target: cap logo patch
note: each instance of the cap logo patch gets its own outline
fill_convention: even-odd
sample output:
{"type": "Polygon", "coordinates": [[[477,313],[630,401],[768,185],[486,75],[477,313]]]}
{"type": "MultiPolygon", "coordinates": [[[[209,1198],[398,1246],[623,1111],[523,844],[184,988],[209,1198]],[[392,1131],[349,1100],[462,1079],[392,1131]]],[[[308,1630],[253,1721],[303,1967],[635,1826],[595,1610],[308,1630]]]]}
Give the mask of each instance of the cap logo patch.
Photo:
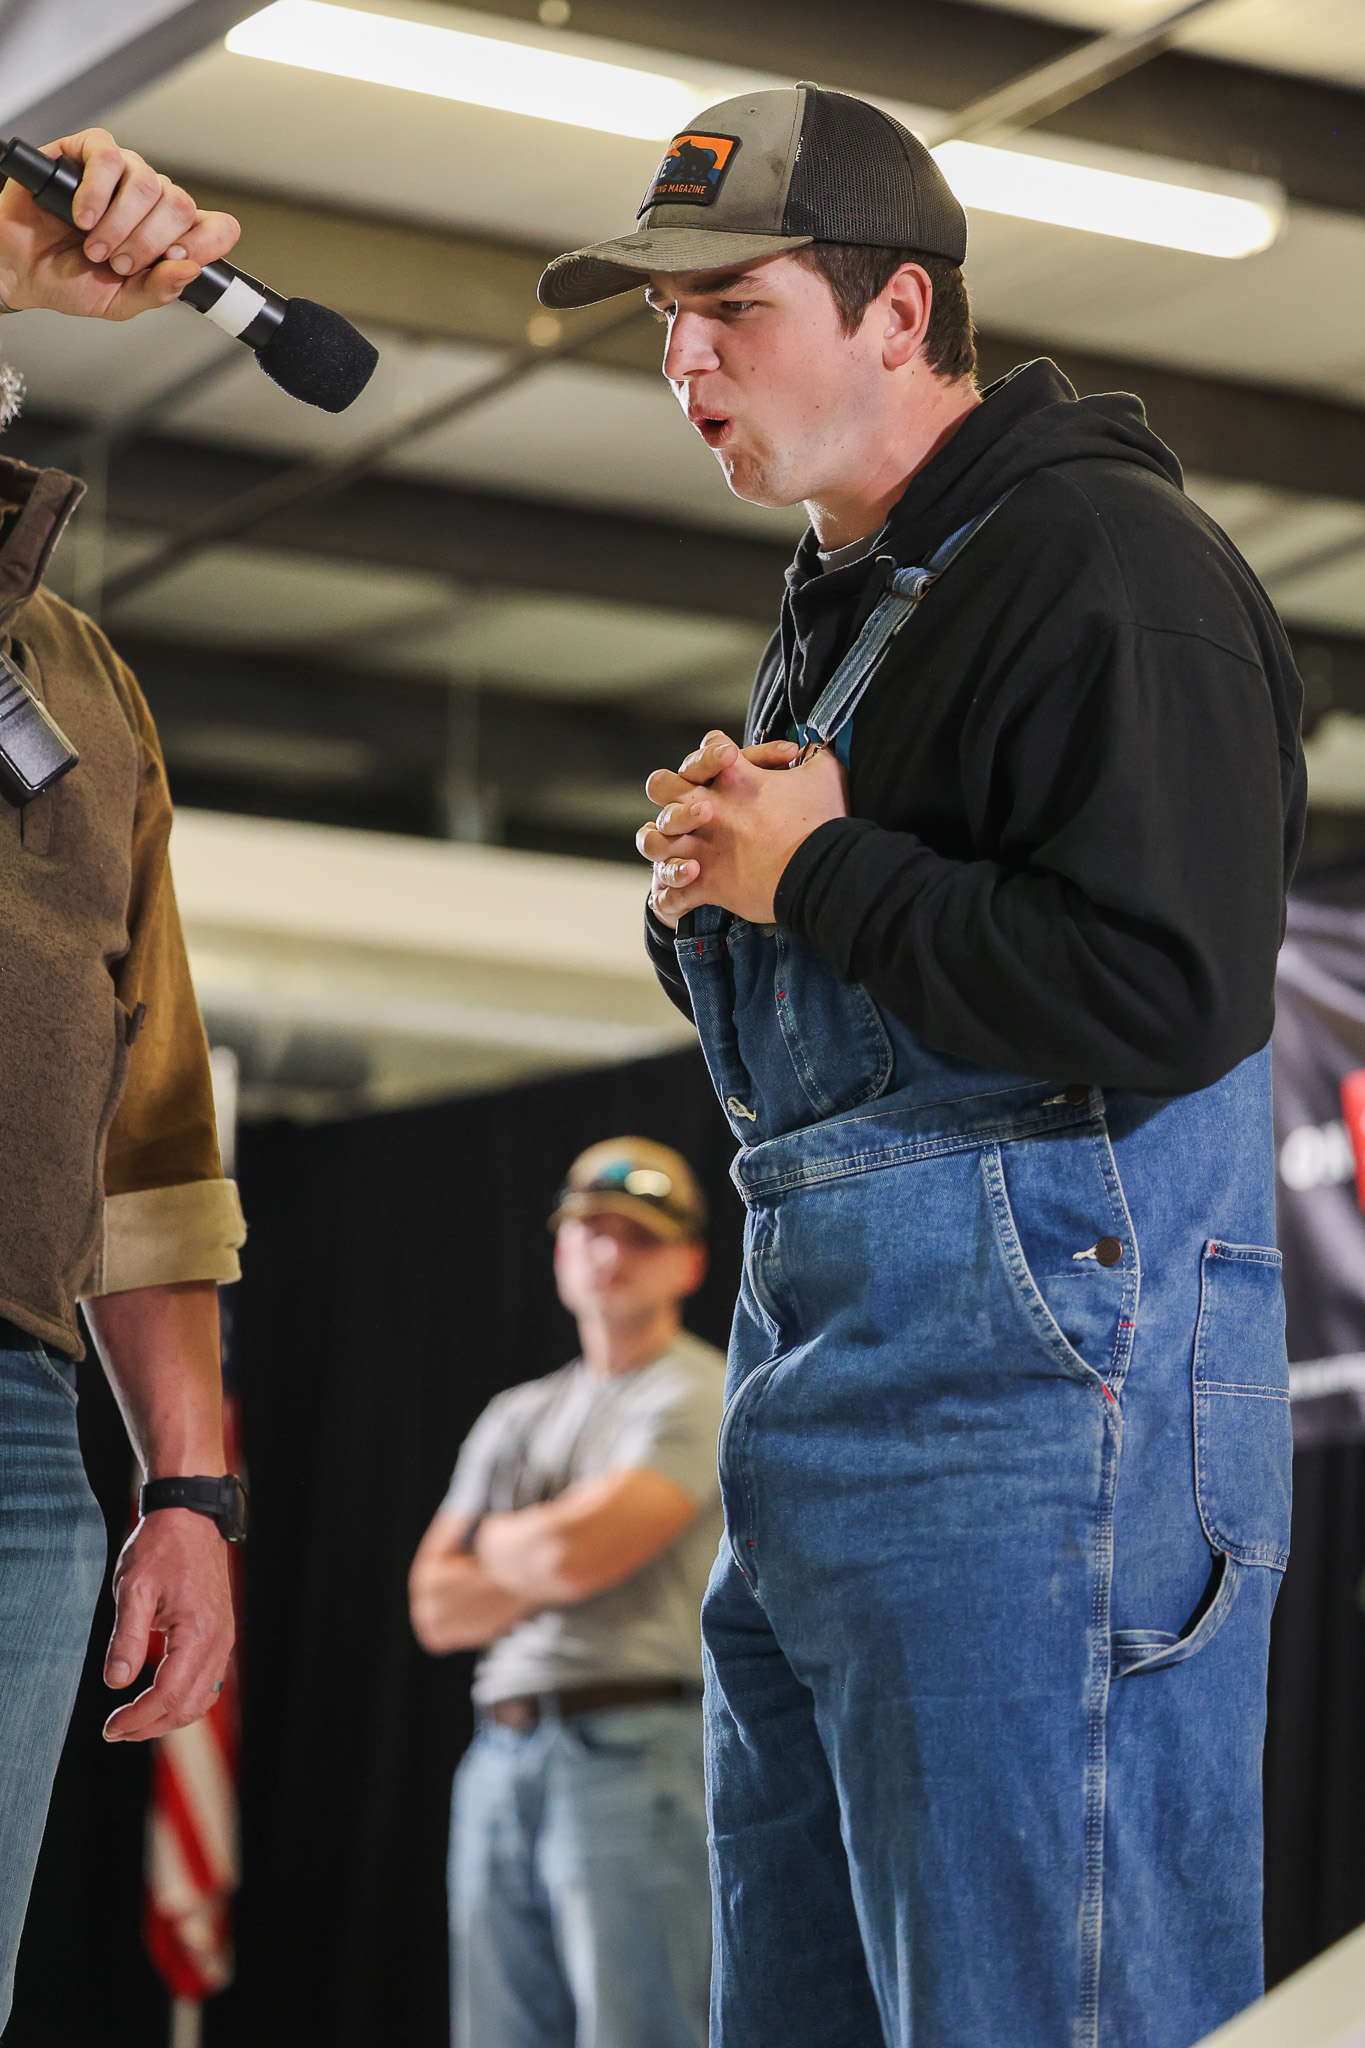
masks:
{"type": "Polygon", "coordinates": [[[637,214],[637,218],[658,203],[679,203],[706,205],[714,203],[735,153],[740,148],[740,137],[686,131],[673,139],[637,214]]]}

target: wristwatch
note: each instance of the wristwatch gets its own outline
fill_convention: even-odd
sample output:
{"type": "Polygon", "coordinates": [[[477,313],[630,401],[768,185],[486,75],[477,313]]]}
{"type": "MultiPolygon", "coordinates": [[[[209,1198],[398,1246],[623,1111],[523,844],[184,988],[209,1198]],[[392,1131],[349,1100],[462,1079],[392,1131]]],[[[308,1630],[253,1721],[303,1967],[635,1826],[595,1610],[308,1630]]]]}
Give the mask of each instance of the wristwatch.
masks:
{"type": "Polygon", "coordinates": [[[220,1477],[198,1476],[168,1477],[144,1483],[139,1490],[139,1515],[167,1508],[183,1508],[206,1516],[215,1521],[223,1537],[229,1544],[240,1544],[246,1540],[248,1492],[243,1480],[234,1473],[220,1477]]]}

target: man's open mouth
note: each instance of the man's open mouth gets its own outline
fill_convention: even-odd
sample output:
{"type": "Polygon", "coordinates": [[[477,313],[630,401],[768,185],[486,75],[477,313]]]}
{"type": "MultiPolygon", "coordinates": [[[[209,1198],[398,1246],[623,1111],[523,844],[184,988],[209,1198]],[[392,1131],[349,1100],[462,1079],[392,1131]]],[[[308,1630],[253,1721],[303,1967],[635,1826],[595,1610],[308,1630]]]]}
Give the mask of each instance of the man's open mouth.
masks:
{"type": "Polygon", "coordinates": [[[692,422],[709,446],[714,449],[720,447],[733,430],[733,423],[727,416],[698,410],[690,414],[692,422]]]}

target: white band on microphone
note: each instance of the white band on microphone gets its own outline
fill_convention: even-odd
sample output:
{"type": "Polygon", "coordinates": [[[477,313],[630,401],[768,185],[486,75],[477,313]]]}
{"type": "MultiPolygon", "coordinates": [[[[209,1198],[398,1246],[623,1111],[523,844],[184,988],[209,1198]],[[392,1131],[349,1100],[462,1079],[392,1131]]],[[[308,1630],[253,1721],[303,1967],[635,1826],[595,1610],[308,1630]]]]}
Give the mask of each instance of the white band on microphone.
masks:
{"type": "Polygon", "coordinates": [[[229,284],[224,292],[204,313],[205,318],[235,338],[241,335],[268,303],[264,295],[241,276],[236,276],[229,284]]]}

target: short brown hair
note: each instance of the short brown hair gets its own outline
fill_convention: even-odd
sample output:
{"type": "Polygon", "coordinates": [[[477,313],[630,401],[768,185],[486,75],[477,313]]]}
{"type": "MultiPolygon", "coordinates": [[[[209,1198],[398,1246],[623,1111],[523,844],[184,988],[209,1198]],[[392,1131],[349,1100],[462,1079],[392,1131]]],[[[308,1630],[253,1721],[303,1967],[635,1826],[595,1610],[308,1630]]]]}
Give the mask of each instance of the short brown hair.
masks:
{"type": "Polygon", "coordinates": [[[975,378],[977,363],[973,321],[968,291],[960,266],[943,256],[904,249],[817,241],[794,252],[796,259],[825,278],[829,283],[845,334],[855,334],[869,307],[901,266],[911,262],[926,271],[932,284],[932,306],[924,346],[925,359],[933,371],[947,381],[975,378]]]}

